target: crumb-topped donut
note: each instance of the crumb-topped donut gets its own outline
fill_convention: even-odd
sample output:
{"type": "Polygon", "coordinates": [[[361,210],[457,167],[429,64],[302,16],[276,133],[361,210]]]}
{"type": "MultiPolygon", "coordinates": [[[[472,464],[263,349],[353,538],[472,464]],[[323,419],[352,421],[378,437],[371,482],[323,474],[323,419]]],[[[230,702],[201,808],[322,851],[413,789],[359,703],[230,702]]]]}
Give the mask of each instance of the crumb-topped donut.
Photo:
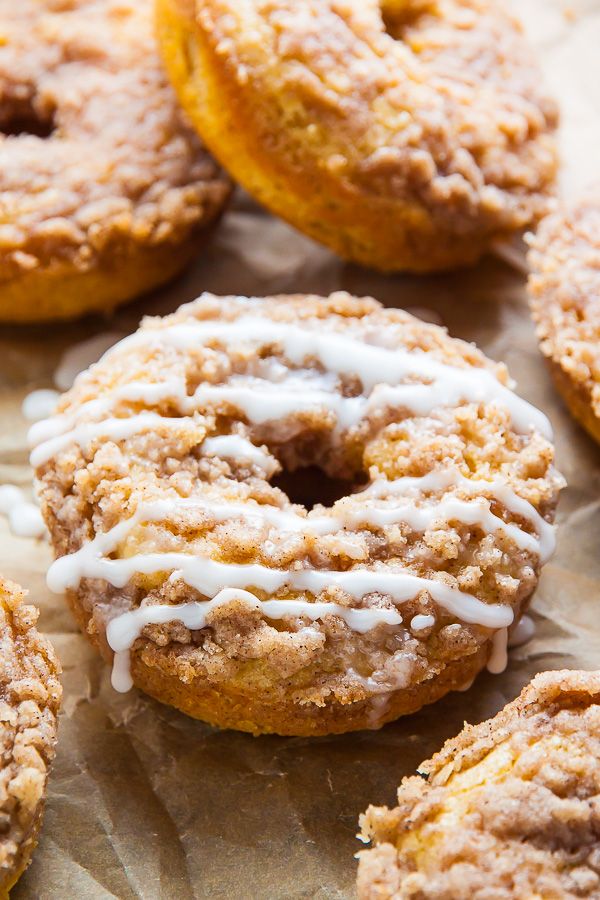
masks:
{"type": "Polygon", "coordinates": [[[36,843],[43,813],[49,769],[54,758],[58,715],[62,692],[59,680],[60,667],[50,643],[38,633],[35,627],[38,615],[36,608],[23,604],[24,594],[20,588],[0,577],[0,740],[1,754],[0,777],[0,896],[4,898],[27,866],[36,843]]]}
{"type": "Polygon", "coordinates": [[[600,187],[596,187],[587,197],[570,208],[564,207],[545,218],[535,236],[531,238],[529,293],[541,349],[548,361],[556,385],[572,414],[596,440],[600,443],[600,187]]]}
{"type": "Polygon", "coordinates": [[[67,591],[80,624],[110,660],[115,650],[114,685],[125,689],[132,681],[152,695],[210,723],[257,732],[315,734],[378,726],[469,682],[491,657],[492,669],[503,666],[508,628],[520,617],[553,544],[551,518],[561,480],[553,468],[547,418],[509,390],[507,372],[472,347],[403,312],[383,309],[376,301],[337,293],[326,299],[310,296],[252,299],[205,296],[163,319],[150,319],[80,378],[60,403],[57,415],[31,428],[32,457],[57,558],[48,575],[51,589],[67,591]],[[314,504],[293,503],[307,478],[314,504]]]}
{"type": "Polygon", "coordinates": [[[361,852],[357,891],[361,900],[412,898],[418,900],[511,900],[597,898],[600,892],[600,672],[542,672],[519,696],[492,719],[474,727],[468,726],[418,769],[422,777],[405,778],[398,791],[398,806],[393,809],[371,807],[361,818],[363,838],[374,843],[373,849],[361,852]]]}
{"type": "Polygon", "coordinates": [[[347,259],[385,270],[429,271],[474,263],[495,239],[523,227],[543,214],[557,165],[553,133],[557,118],[555,106],[540,86],[540,73],[518,25],[502,3],[491,0],[350,0],[200,0],[157,0],[159,36],[168,71],[184,106],[212,152],[246,189],[273,211],[347,259]]]}
{"type": "Polygon", "coordinates": [[[161,284],[177,273],[195,254],[209,225],[217,218],[229,194],[228,181],[181,118],[175,96],[164,74],[154,41],[151,0],[26,0],[4,4],[0,26],[0,320],[17,322],[63,318],[90,312],[109,312],[114,306],[161,284]]]}

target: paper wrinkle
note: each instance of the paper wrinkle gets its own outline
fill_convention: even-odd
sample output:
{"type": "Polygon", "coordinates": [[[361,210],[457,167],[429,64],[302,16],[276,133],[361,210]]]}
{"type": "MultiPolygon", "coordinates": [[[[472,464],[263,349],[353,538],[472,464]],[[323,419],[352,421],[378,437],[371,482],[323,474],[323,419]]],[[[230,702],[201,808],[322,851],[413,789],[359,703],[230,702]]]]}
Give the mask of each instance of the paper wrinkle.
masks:
{"type": "MultiPolygon", "coordinates": [[[[559,507],[558,553],[545,570],[532,608],[537,631],[532,642],[510,651],[508,669],[501,677],[483,673],[468,692],[452,694],[434,706],[378,731],[316,739],[251,736],[214,730],[134,692],[120,697],[110,689],[108,669],[79,633],[64,602],[47,591],[44,578],[52,554],[45,543],[11,536],[0,520],[0,572],[21,582],[41,609],[41,626],[51,637],[63,662],[65,695],[57,760],[51,782],[45,825],[33,864],[10,897],[61,900],[67,897],[158,900],[243,897],[276,900],[351,898],[354,894],[357,817],[371,803],[393,804],[397,783],[461,729],[465,719],[474,723],[494,714],[540,669],[563,667],[596,668],[600,657],[600,554],[600,450],[570,419],[551,385],[537,347],[526,304],[523,273],[524,245],[520,238],[505,243],[475,269],[429,277],[385,276],[341,262],[321,247],[264,213],[239,191],[233,212],[226,215],[207,253],[175,284],[121,310],[112,320],[90,319],[80,323],[0,330],[0,483],[30,484],[25,422],[19,408],[28,391],[51,386],[58,362],[73,345],[107,332],[130,333],[144,314],[165,314],[203,291],[251,294],[344,290],[373,295],[388,306],[421,309],[442,320],[453,335],[477,343],[489,356],[506,361],[522,395],[549,414],[555,429],[558,465],[570,482],[559,507]]],[[[570,19],[561,0],[523,0],[515,5],[533,35],[549,80],[563,107],[561,191],[571,197],[597,176],[597,150],[600,145],[600,88],[597,77],[597,48],[600,43],[600,0],[574,0],[570,19]]]]}

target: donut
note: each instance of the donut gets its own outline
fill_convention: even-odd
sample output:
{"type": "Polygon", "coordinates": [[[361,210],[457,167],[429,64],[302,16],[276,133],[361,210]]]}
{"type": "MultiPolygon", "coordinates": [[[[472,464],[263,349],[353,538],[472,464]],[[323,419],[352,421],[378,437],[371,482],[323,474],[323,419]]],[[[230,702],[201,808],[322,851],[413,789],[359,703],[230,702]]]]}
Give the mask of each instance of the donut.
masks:
{"type": "Polygon", "coordinates": [[[396,808],[370,807],[361,818],[363,840],[373,842],[373,848],[359,853],[358,894],[360,900],[407,898],[422,900],[527,900],[534,898],[597,898],[600,894],[600,672],[559,671],[542,673],[526,686],[521,695],[493,718],[475,727],[468,726],[418,769],[420,776],[404,778],[399,789],[396,808]]]}
{"type": "Polygon", "coordinates": [[[473,263],[497,240],[539,218],[545,212],[557,165],[553,133],[557,120],[556,107],[540,85],[540,74],[520,28],[501,3],[488,0],[290,0],[157,0],[159,38],[168,72],[186,111],[216,158],[262,204],[345,259],[382,270],[435,271],[473,263]]]}
{"type": "Polygon", "coordinates": [[[253,732],[310,735],[377,727],[470,682],[486,663],[497,672],[505,665],[507,635],[525,608],[553,543],[552,514],[562,480],[554,468],[547,417],[512,392],[505,368],[488,361],[477,349],[402,311],[385,309],[375,301],[336,293],[327,298],[301,295],[260,299],[205,295],[166,318],[151,318],[92,367],[59,402],[56,415],[31,427],[30,441],[43,512],[57,557],[47,574],[50,590],[65,592],[83,631],[113,664],[113,685],[124,691],[134,684],[150,695],[214,725],[253,732]]]}
{"type": "Polygon", "coordinates": [[[600,186],[583,200],[569,207],[563,206],[545,218],[534,237],[529,238],[531,245],[529,260],[531,272],[528,284],[531,307],[542,352],[546,358],[556,386],[571,413],[596,441],[600,442],[600,186]]]}
{"type": "Polygon", "coordinates": [[[59,679],[60,665],[49,642],[39,634],[35,626],[39,612],[34,607],[24,604],[25,594],[18,586],[0,577],[0,669],[1,677],[0,700],[0,745],[2,751],[0,769],[0,896],[4,898],[28,865],[37,840],[43,814],[49,770],[55,754],[57,719],[62,693],[59,679]]]}
{"type": "Polygon", "coordinates": [[[13,322],[60,319],[93,312],[104,312],[169,280],[194,257],[229,196],[229,182],[182,119],[156,49],[150,0],[24,0],[4,6],[0,28],[0,321],[13,322]]]}

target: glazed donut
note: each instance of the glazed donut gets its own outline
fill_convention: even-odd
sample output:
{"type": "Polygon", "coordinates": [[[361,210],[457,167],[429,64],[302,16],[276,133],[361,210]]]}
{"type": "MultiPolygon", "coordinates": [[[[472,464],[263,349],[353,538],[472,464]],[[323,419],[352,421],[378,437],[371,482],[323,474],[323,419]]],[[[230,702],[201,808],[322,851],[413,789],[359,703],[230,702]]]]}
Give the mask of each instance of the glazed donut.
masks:
{"type": "Polygon", "coordinates": [[[552,513],[562,481],[553,468],[547,417],[510,391],[505,368],[487,361],[478,350],[403,312],[383,309],[376,301],[337,293],[328,298],[297,296],[262,299],[205,296],[163,319],[147,319],[140,331],[115,346],[62,398],[55,416],[33,426],[30,436],[44,514],[58,558],[47,575],[50,589],[67,594],[82,629],[114,664],[113,684],[122,690],[134,683],[153,696],[212,724],[260,733],[321,734],[378,726],[471,681],[488,660],[495,671],[505,663],[507,634],[524,609],[553,543],[552,513]]]}
{"type": "Polygon", "coordinates": [[[600,188],[596,188],[582,201],[570,208],[563,207],[543,220],[535,237],[531,238],[529,291],[531,307],[542,352],[547,359],[554,380],[570,411],[596,441],[600,442],[600,188]]]}
{"type": "Polygon", "coordinates": [[[467,725],[457,737],[446,742],[442,750],[419,767],[420,775],[404,779],[398,791],[398,804],[394,809],[371,807],[361,818],[363,838],[375,846],[359,853],[358,893],[360,900],[399,898],[430,900],[509,900],[597,898],[600,894],[600,672],[561,671],[541,673],[494,718],[475,727],[467,725]]]}
{"type": "Polygon", "coordinates": [[[8,892],[28,865],[36,843],[42,820],[49,770],[55,754],[57,719],[62,692],[59,680],[60,666],[49,643],[35,629],[38,613],[34,607],[23,605],[24,593],[20,588],[0,577],[0,666],[1,678],[0,701],[0,744],[2,752],[0,770],[0,897],[7,898],[8,892]]]}
{"type": "Polygon", "coordinates": [[[485,0],[282,0],[157,0],[159,37],[168,71],[183,105],[209,148],[236,180],[267,207],[348,260],[384,270],[432,271],[475,262],[494,240],[522,228],[544,212],[557,165],[553,132],[557,118],[555,106],[540,86],[540,75],[518,25],[500,2],[485,0]]]}
{"type": "Polygon", "coordinates": [[[189,128],[184,125],[159,60],[152,31],[151,0],[24,0],[4,5],[0,27],[0,321],[20,322],[65,318],[91,312],[104,312],[167,281],[192,259],[229,196],[229,183],[189,128]]]}

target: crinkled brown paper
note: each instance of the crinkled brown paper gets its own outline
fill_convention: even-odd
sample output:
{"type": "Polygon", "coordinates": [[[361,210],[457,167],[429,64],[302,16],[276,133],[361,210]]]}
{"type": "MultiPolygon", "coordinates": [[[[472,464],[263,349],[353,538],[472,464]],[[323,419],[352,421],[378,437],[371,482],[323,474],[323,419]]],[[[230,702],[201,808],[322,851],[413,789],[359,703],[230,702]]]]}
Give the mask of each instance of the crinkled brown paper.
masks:
{"type": "MultiPolygon", "coordinates": [[[[378,731],[318,739],[260,738],[212,729],[134,692],[121,696],[111,690],[107,670],[77,631],[61,598],[50,595],[43,581],[51,552],[45,543],[10,536],[0,520],[0,571],[25,585],[42,611],[41,625],[54,642],[64,668],[65,697],[57,760],[52,776],[44,828],[34,862],[13,893],[14,898],[157,898],[349,898],[354,892],[357,817],[369,802],[393,803],[397,782],[461,728],[465,719],[473,723],[495,713],[534,673],[551,667],[598,667],[600,646],[600,554],[600,451],[572,422],[554,393],[536,346],[526,306],[521,248],[487,260],[472,271],[429,278],[381,276],[343,263],[242,199],[225,219],[209,251],[186,276],[168,290],[122,310],[111,323],[97,320],[51,328],[0,329],[0,481],[30,485],[21,401],[32,388],[48,386],[63,350],[100,331],[132,331],[143,313],[167,313],[204,290],[220,293],[328,292],[336,288],[375,296],[388,305],[436,311],[453,335],[476,342],[489,356],[507,362],[522,394],[549,414],[555,427],[558,463],[570,483],[560,502],[558,552],[545,569],[533,606],[538,631],[532,643],[511,652],[508,671],[502,676],[482,675],[469,692],[455,695],[378,731]]],[[[540,52],[549,82],[563,107],[563,191],[570,196],[593,178],[600,140],[600,1],[524,0],[516,5],[540,52]]]]}

